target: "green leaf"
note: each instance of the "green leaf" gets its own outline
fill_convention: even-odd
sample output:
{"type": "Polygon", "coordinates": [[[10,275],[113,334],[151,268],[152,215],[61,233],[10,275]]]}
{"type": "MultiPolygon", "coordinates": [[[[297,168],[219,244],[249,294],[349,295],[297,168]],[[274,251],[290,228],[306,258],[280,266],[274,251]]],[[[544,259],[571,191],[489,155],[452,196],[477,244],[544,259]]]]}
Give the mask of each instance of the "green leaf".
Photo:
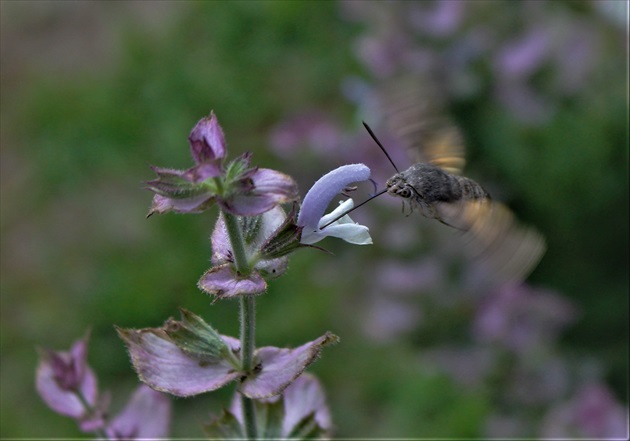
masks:
{"type": "Polygon", "coordinates": [[[228,358],[229,353],[229,349],[217,331],[215,330],[200,317],[185,309],[179,308],[182,316],[182,321],[177,321],[169,318],[164,327],[164,330],[176,345],[187,354],[205,362],[213,363],[228,358]]]}
{"type": "Polygon", "coordinates": [[[230,412],[224,409],[222,415],[211,422],[203,426],[203,430],[209,439],[241,439],[245,438],[245,434],[240,424],[234,415],[230,412]]]}
{"type": "Polygon", "coordinates": [[[300,248],[308,246],[300,243],[302,227],[296,226],[295,203],[291,212],[280,226],[265,242],[261,247],[260,254],[260,258],[263,260],[273,259],[282,257],[300,248]]]}
{"type": "Polygon", "coordinates": [[[263,438],[268,440],[277,439],[282,437],[282,428],[284,416],[284,405],[283,400],[278,400],[274,403],[256,401],[258,432],[263,438]]]}
{"type": "Polygon", "coordinates": [[[256,216],[239,216],[239,220],[244,239],[247,244],[251,244],[256,238],[262,224],[262,215],[256,216]]]}
{"type": "Polygon", "coordinates": [[[325,436],[327,433],[324,429],[319,426],[315,418],[315,413],[313,412],[305,417],[297,423],[293,429],[288,436],[288,438],[299,440],[319,439],[325,436]]]}

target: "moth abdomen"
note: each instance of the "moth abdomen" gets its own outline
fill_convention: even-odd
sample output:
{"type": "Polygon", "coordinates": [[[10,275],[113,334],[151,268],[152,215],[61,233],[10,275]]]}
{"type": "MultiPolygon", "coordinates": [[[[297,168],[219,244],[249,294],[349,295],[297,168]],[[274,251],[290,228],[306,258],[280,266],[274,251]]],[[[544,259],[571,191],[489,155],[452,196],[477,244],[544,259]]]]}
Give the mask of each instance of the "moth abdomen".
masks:
{"type": "Polygon", "coordinates": [[[489,195],[479,184],[468,178],[462,177],[449,173],[434,165],[426,163],[418,163],[413,165],[406,170],[393,176],[387,183],[387,190],[390,194],[404,198],[421,199],[423,203],[430,204],[441,202],[456,202],[461,200],[488,199],[489,195]]]}
{"type": "Polygon", "coordinates": [[[461,200],[481,200],[490,199],[490,196],[486,190],[479,184],[471,179],[465,177],[454,175],[449,175],[452,179],[456,180],[461,190],[461,200]]]}

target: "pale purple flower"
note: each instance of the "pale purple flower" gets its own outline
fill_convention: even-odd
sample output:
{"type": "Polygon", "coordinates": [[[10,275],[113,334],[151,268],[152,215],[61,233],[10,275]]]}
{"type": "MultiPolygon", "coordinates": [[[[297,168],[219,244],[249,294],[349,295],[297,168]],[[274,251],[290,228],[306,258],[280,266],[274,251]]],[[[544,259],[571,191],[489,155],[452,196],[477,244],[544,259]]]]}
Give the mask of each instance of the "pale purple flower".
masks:
{"type": "Polygon", "coordinates": [[[529,433],[528,428],[532,426],[531,422],[520,416],[503,414],[498,412],[487,417],[484,423],[483,436],[487,439],[514,439],[523,438],[523,434],[529,433]]]}
{"type": "Polygon", "coordinates": [[[573,94],[577,92],[585,86],[596,64],[598,52],[597,51],[600,45],[599,36],[594,29],[588,26],[582,26],[573,30],[571,34],[567,36],[561,47],[556,48],[554,56],[556,65],[557,75],[555,82],[558,88],[568,94],[573,94]]]}
{"type": "Polygon", "coordinates": [[[568,362],[558,355],[546,355],[537,357],[535,362],[531,362],[527,356],[514,367],[505,390],[511,402],[522,404],[526,406],[536,406],[547,405],[556,401],[567,393],[571,385],[570,367],[568,362]]]}
{"type": "Polygon", "coordinates": [[[356,45],[357,47],[356,51],[360,59],[375,76],[382,78],[390,76],[400,70],[410,50],[411,43],[408,36],[396,30],[385,35],[376,37],[368,36],[364,36],[359,39],[356,45]]]}
{"type": "Polygon", "coordinates": [[[135,391],[125,407],[111,422],[107,424],[105,431],[110,440],[133,440],[167,438],[169,434],[169,430],[171,413],[171,405],[170,400],[167,396],[144,385],[140,385],[135,391]]]}
{"type": "Polygon", "coordinates": [[[409,15],[411,24],[419,31],[437,37],[445,37],[449,36],[458,30],[464,16],[466,1],[460,0],[442,0],[442,1],[430,3],[426,2],[418,2],[413,4],[409,15]]]}
{"type": "Polygon", "coordinates": [[[474,325],[474,333],[477,339],[484,342],[498,342],[507,348],[517,352],[525,352],[542,345],[547,345],[555,339],[560,330],[574,319],[576,315],[574,307],[564,298],[552,292],[539,289],[535,289],[524,285],[505,285],[492,294],[479,309],[474,325]]]}
{"type": "Polygon", "coordinates": [[[297,186],[291,177],[274,170],[250,167],[251,154],[246,154],[225,165],[226,147],[223,132],[214,114],[204,118],[193,128],[189,138],[191,153],[196,165],[187,170],[179,170],[156,167],[152,167],[158,178],[146,183],[149,190],[155,193],[149,215],[156,213],[161,214],[170,211],[181,213],[199,213],[216,203],[224,210],[236,215],[249,216],[261,214],[279,204],[296,200],[298,196],[297,186]]]}
{"type": "Polygon", "coordinates": [[[495,87],[495,95],[499,103],[512,112],[513,116],[527,123],[537,124],[547,120],[554,113],[554,106],[551,100],[547,97],[539,92],[530,84],[521,80],[509,80],[499,79],[495,87]]]}
{"type": "Polygon", "coordinates": [[[365,314],[365,318],[361,321],[364,332],[372,339],[380,343],[387,343],[399,340],[401,336],[419,327],[424,321],[423,311],[420,308],[410,304],[407,300],[396,297],[390,298],[379,295],[368,301],[369,307],[365,314]]]}
{"type": "Polygon", "coordinates": [[[304,148],[309,148],[318,153],[325,154],[329,154],[339,147],[341,140],[341,130],[335,123],[332,118],[322,112],[312,111],[296,115],[286,120],[274,127],[270,136],[271,147],[278,155],[287,156],[300,152],[304,148]]]}
{"type": "Polygon", "coordinates": [[[76,419],[80,423],[82,430],[87,431],[95,430],[102,426],[105,401],[100,401],[98,392],[97,379],[93,371],[87,364],[87,354],[89,335],[86,336],[74,343],[69,351],[54,351],[47,349],[40,350],[40,361],[36,374],[36,389],[47,405],[57,413],[76,419]],[[90,407],[86,408],[85,404],[90,407]]]}
{"type": "Polygon", "coordinates": [[[332,212],[324,216],[325,211],[332,199],[346,188],[351,183],[368,180],[370,176],[370,169],[363,164],[352,164],[339,167],[326,174],[315,183],[304,198],[297,220],[297,225],[303,228],[301,239],[302,244],[313,244],[329,236],[340,238],[350,243],[363,245],[372,243],[368,228],[353,222],[349,216],[344,216],[324,229],[319,229],[329,222],[353,207],[353,199],[348,199],[332,212]]]}
{"type": "Polygon", "coordinates": [[[552,408],[545,417],[540,436],[544,438],[577,438],[600,439],[613,439],[624,440],[628,439],[628,408],[621,405],[606,386],[597,383],[583,385],[571,399],[552,408]]]}
{"type": "Polygon", "coordinates": [[[552,36],[547,28],[541,27],[528,30],[524,35],[503,45],[494,57],[494,62],[498,77],[506,79],[527,79],[539,69],[545,61],[551,49],[551,40],[552,36]]]}
{"type": "Polygon", "coordinates": [[[421,362],[423,366],[435,369],[448,374],[459,383],[465,386],[473,388],[482,386],[487,379],[488,375],[496,368],[496,354],[490,348],[486,347],[473,346],[469,347],[447,346],[443,346],[424,350],[421,353],[421,362]]]}

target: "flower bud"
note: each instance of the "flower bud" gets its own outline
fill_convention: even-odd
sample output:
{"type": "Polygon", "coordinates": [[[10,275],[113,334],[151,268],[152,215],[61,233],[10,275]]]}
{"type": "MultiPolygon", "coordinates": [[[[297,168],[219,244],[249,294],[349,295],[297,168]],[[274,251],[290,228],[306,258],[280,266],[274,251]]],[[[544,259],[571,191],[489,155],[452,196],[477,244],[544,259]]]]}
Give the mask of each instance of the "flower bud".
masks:
{"type": "Polygon", "coordinates": [[[58,413],[78,420],[83,430],[90,431],[97,429],[104,423],[102,418],[107,404],[106,400],[99,400],[96,375],[87,364],[87,346],[90,335],[86,336],[74,343],[70,351],[54,351],[46,349],[40,350],[40,361],[36,374],[36,388],[41,397],[51,409],[58,413]]]}

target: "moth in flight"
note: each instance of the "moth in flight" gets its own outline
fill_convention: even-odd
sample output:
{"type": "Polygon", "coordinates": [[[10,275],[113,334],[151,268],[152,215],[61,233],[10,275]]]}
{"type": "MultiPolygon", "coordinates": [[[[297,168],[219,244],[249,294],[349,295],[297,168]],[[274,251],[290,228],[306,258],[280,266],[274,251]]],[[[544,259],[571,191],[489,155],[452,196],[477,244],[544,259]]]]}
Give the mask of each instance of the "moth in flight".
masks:
{"type": "Polygon", "coordinates": [[[466,251],[492,276],[494,282],[505,283],[523,281],[541,258],[546,248],[544,238],[534,229],[519,224],[510,210],[502,204],[493,200],[483,187],[473,180],[461,175],[464,164],[464,140],[459,128],[445,114],[442,101],[435,88],[429,88],[425,82],[413,79],[392,84],[379,93],[379,106],[389,131],[403,142],[414,164],[404,171],[400,172],[383,146],[368,125],[364,125],[374,140],[383,151],[396,170],[396,174],[386,181],[386,188],[353,208],[355,209],[372,199],[385,193],[402,199],[409,212],[418,211],[425,217],[434,219],[463,232],[466,251]]]}

